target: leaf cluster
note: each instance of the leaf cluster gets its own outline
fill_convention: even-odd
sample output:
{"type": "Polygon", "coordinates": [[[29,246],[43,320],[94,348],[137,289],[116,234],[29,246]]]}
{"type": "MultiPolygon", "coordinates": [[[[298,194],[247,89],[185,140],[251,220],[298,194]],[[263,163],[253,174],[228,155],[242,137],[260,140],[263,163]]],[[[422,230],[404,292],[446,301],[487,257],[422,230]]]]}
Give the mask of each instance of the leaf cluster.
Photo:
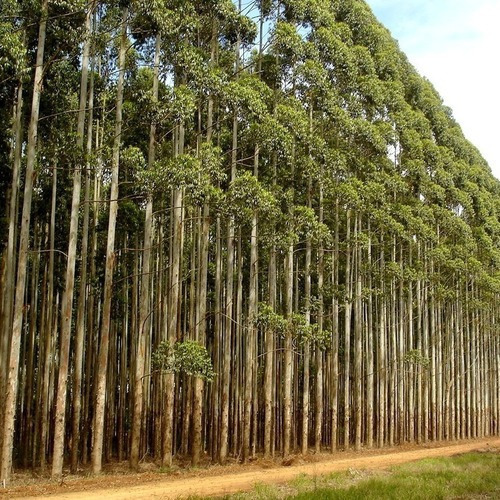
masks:
{"type": "Polygon", "coordinates": [[[191,340],[186,340],[181,342],[177,342],[173,345],[167,341],[160,342],[152,354],[152,364],[155,370],[162,372],[167,372],[182,373],[187,375],[201,378],[208,381],[212,381],[215,375],[210,357],[206,348],[198,342],[191,340]]]}

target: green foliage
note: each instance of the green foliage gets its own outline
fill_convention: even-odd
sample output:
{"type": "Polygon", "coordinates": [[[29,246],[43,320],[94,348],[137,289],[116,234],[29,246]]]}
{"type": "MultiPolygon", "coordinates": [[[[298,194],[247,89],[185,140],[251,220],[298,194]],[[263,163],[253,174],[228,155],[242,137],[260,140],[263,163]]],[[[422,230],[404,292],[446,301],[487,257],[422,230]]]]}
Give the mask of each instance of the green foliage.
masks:
{"type": "Polygon", "coordinates": [[[319,241],[327,242],[331,240],[331,234],[329,228],[325,224],[320,222],[314,210],[308,207],[299,205],[295,207],[293,215],[293,229],[298,238],[307,239],[305,238],[310,238],[312,242],[321,242],[319,241]]]}
{"type": "Polygon", "coordinates": [[[300,102],[294,99],[287,99],[285,102],[281,103],[277,106],[276,113],[277,118],[282,125],[289,130],[289,133],[299,141],[304,140],[309,136],[309,119],[306,111],[303,107],[300,102]]]}
{"type": "Polygon", "coordinates": [[[147,193],[161,194],[166,190],[184,188],[195,205],[201,205],[205,201],[215,200],[220,197],[216,185],[224,181],[226,176],[222,166],[221,149],[205,143],[201,146],[199,156],[188,154],[179,155],[175,158],[167,157],[157,161],[151,169],[139,171],[137,177],[140,186],[147,193]]]}
{"type": "Polygon", "coordinates": [[[140,172],[145,169],[146,165],[146,161],[142,152],[139,148],[134,146],[130,146],[122,151],[121,156],[121,162],[124,169],[129,173],[135,174],[136,172],[140,172]]]}
{"type": "Polygon", "coordinates": [[[253,126],[254,134],[254,140],[262,149],[270,154],[276,154],[281,161],[285,161],[287,162],[291,160],[293,148],[293,138],[288,129],[274,117],[266,114],[253,126]]]}
{"type": "Polygon", "coordinates": [[[225,35],[230,43],[233,44],[239,39],[241,44],[248,45],[252,43],[256,36],[257,32],[257,27],[253,21],[248,17],[238,13],[233,7],[233,10],[226,9],[224,13],[226,17],[225,20],[225,35]]]}
{"type": "Polygon", "coordinates": [[[170,372],[183,373],[187,375],[198,377],[208,381],[212,381],[215,375],[210,357],[206,348],[196,341],[186,340],[187,341],[177,342],[172,346],[168,341],[161,341],[158,346],[152,354],[152,362],[154,369],[164,372],[170,372]]]}
{"type": "Polygon", "coordinates": [[[175,363],[173,348],[171,344],[167,341],[163,341],[158,344],[156,349],[152,352],[151,356],[151,360],[153,368],[160,371],[165,372],[170,372],[174,371],[175,363]]]}
{"type": "Polygon", "coordinates": [[[174,346],[174,361],[175,371],[183,372],[188,375],[199,377],[209,381],[213,380],[215,374],[213,370],[211,360],[206,348],[199,343],[191,340],[181,342],[177,342],[174,346]]]}
{"type": "Polygon", "coordinates": [[[174,87],[171,97],[170,106],[171,106],[170,113],[175,121],[180,122],[190,119],[193,115],[196,109],[196,97],[192,90],[185,85],[180,84],[174,87]]]}
{"type": "Polygon", "coordinates": [[[303,41],[296,27],[291,23],[281,21],[276,24],[274,36],[275,41],[274,44],[274,49],[280,54],[282,64],[291,65],[303,56],[303,41]]]}
{"type": "Polygon", "coordinates": [[[227,83],[222,89],[222,93],[224,101],[240,113],[245,110],[253,118],[261,119],[265,117],[268,111],[268,107],[267,102],[271,99],[272,95],[271,91],[268,86],[263,83],[260,79],[252,75],[246,75],[227,83]]]}
{"type": "Polygon", "coordinates": [[[278,212],[278,207],[275,197],[267,190],[263,186],[253,175],[246,171],[239,174],[233,182],[231,182],[228,193],[228,209],[232,216],[236,218],[239,223],[243,223],[251,221],[253,214],[257,212],[262,219],[271,219],[277,216],[278,212]]]}
{"type": "Polygon", "coordinates": [[[0,6],[0,82],[8,76],[17,74],[19,78],[26,65],[26,51],[25,42],[23,39],[23,30],[20,28],[21,24],[20,11],[18,3],[14,0],[3,0],[0,6]]]}
{"type": "Polygon", "coordinates": [[[321,330],[317,324],[307,324],[304,314],[292,314],[288,319],[277,313],[266,303],[260,303],[257,317],[255,321],[257,327],[265,331],[270,331],[280,338],[284,339],[287,334],[291,335],[293,341],[296,346],[302,346],[307,342],[317,346],[320,350],[325,350],[330,346],[331,332],[327,330],[321,330]]]}
{"type": "Polygon", "coordinates": [[[404,362],[408,364],[421,366],[426,369],[430,364],[430,359],[422,355],[421,351],[417,349],[413,349],[415,350],[410,350],[405,353],[404,358],[404,362]]]}
{"type": "Polygon", "coordinates": [[[264,330],[270,330],[279,337],[284,337],[287,327],[287,320],[281,315],[275,312],[272,307],[265,303],[259,303],[258,313],[256,320],[256,326],[264,330]]]}
{"type": "Polygon", "coordinates": [[[313,324],[307,323],[304,315],[300,314],[293,314],[288,321],[288,328],[294,341],[297,345],[302,346],[307,342],[316,346],[321,350],[325,350],[330,346],[331,332],[327,330],[321,330],[317,324],[313,324]]]}
{"type": "Polygon", "coordinates": [[[195,157],[189,154],[184,154],[174,158],[168,158],[157,161],[153,169],[146,171],[142,173],[142,181],[145,185],[148,191],[162,191],[166,189],[178,189],[192,185],[196,183],[199,176],[200,166],[199,160],[195,157]]]}

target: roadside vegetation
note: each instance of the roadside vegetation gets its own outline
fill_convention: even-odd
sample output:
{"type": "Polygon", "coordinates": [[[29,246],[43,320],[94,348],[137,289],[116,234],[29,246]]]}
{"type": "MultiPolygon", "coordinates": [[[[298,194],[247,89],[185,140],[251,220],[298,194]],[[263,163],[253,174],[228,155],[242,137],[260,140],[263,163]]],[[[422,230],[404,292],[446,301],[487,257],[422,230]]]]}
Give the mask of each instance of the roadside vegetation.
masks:
{"type": "Polygon", "coordinates": [[[317,500],[382,499],[406,500],[429,499],[465,499],[476,498],[487,499],[500,498],[500,453],[487,453],[475,452],[453,457],[427,459],[379,471],[350,470],[316,477],[303,475],[288,484],[279,486],[259,485],[251,492],[224,497],[229,500],[287,499],[304,500],[313,499],[317,500]]]}

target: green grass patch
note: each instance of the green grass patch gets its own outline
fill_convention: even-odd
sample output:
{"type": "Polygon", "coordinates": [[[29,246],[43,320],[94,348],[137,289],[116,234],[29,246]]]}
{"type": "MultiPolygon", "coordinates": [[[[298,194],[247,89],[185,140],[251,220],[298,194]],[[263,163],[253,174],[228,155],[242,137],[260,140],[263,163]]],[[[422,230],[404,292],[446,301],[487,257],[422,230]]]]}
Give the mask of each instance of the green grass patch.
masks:
{"type": "Polygon", "coordinates": [[[384,471],[349,470],[344,472],[315,477],[302,475],[286,485],[282,486],[258,485],[252,492],[224,497],[233,500],[256,500],[265,499],[280,500],[284,499],[307,500],[311,499],[326,500],[382,499],[396,500],[459,499],[500,499],[500,453],[480,453],[476,452],[448,458],[427,459],[403,465],[384,471]]]}

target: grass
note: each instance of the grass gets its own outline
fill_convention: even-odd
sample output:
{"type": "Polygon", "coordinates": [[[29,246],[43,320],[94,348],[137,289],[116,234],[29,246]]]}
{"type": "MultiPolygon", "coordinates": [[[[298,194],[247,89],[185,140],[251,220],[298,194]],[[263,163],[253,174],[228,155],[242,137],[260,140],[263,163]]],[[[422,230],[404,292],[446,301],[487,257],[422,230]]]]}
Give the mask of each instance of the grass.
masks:
{"type": "Polygon", "coordinates": [[[226,496],[227,500],[280,500],[284,499],[307,500],[311,499],[324,500],[353,500],[368,499],[401,500],[456,499],[500,499],[500,454],[491,452],[487,453],[476,452],[448,458],[428,459],[396,467],[386,471],[370,471],[354,470],[317,477],[302,475],[284,486],[257,485],[252,492],[226,496]]]}

